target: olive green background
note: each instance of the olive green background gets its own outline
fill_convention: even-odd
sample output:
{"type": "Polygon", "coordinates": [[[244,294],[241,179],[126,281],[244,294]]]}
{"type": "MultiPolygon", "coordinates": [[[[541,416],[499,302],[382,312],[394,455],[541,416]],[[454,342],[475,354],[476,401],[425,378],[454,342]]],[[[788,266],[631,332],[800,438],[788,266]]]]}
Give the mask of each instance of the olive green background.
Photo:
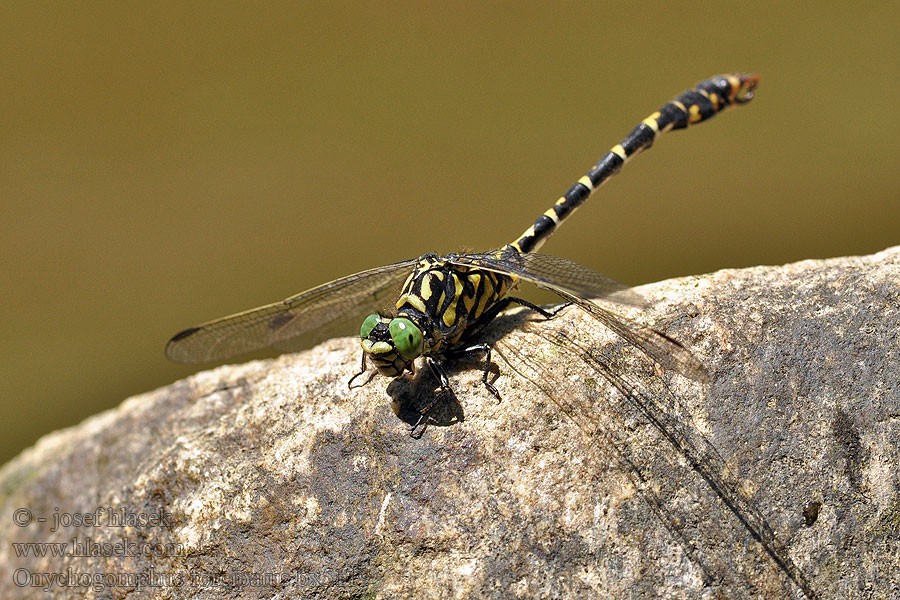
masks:
{"type": "Polygon", "coordinates": [[[169,336],[186,326],[275,300],[345,274],[424,253],[495,247],[514,238],[643,117],[703,78],[729,70],[757,71],[764,77],[754,102],[687,131],[671,133],[630,164],[563,227],[542,251],[569,257],[631,284],[717,269],[877,251],[899,243],[898,156],[900,73],[896,3],[635,3],[459,4],[339,3],[263,5],[105,2],[84,4],[5,2],[0,7],[0,259],[2,266],[1,463],[44,434],[198,370],[166,363],[162,349],[169,336]]]}

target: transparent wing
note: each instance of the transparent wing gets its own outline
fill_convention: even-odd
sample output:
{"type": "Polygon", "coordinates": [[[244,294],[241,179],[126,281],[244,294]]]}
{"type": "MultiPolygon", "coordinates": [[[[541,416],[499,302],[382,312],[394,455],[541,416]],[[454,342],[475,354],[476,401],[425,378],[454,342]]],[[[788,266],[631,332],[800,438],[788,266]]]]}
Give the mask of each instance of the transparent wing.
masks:
{"type": "Polygon", "coordinates": [[[166,345],[166,354],[169,359],[181,363],[199,363],[216,361],[273,346],[282,346],[296,339],[324,329],[335,321],[359,315],[376,307],[386,294],[399,285],[411,271],[418,259],[412,259],[364,271],[321,285],[281,301],[211,321],[185,330],[175,335],[166,345]]]}
{"type": "Polygon", "coordinates": [[[660,365],[697,381],[706,382],[709,377],[704,365],[676,341],[653,329],[616,314],[589,300],[591,298],[602,298],[607,301],[638,306],[646,306],[646,301],[638,294],[623,284],[617,282],[587,267],[563,258],[541,254],[525,254],[502,250],[477,254],[469,254],[450,257],[450,261],[456,264],[472,266],[516,277],[557,293],[564,299],[577,305],[660,365]]]}
{"type": "Polygon", "coordinates": [[[458,255],[452,255],[447,258],[451,263],[473,266],[517,277],[535,284],[539,287],[556,292],[561,289],[581,298],[603,298],[612,302],[641,307],[646,305],[646,301],[631,288],[596,271],[567,259],[550,255],[529,253],[525,254],[503,250],[498,250],[482,253],[458,255]]]}
{"type": "Polygon", "coordinates": [[[709,376],[705,366],[685,348],[675,340],[647,326],[636,323],[621,315],[614,314],[588,299],[580,298],[562,289],[553,289],[561,297],[576,304],[632,345],[640,350],[650,358],[664,367],[696,381],[708,383],[709,376]]]}

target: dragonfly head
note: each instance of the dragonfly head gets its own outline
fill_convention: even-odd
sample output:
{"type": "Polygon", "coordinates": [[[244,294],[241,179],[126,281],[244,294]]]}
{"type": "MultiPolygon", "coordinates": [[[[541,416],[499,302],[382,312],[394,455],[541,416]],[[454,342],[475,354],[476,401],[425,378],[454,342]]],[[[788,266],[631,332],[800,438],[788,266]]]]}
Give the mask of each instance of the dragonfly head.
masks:
{"type": "Polygon", "coordinates": [[[424,345],[423,334],[420,328],[409,319],[403,317],[393,318],[371,313],[364,321],[360,329],[361,344],[364,351],[382,375],[393,377],[399,376],[406,370],[412,370],[412,362],[422,354],[424,345]]]}

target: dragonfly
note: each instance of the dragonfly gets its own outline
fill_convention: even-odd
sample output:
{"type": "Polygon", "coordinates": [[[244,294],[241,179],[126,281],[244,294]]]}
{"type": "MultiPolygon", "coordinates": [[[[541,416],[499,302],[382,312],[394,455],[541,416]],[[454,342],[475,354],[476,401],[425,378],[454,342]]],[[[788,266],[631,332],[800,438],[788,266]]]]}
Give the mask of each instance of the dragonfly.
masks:
{"type": "MultiPolygon", "coordinates": [[[[477,342],[480,335],[496,316],[515,303],[549,318],[564,307],[575,304],[661,366],[700,382],[709,380],[704,365],[679,342],[647,326],[636,323],[591,300],[599,298],[622,304],[640,305],[643,300],[626,286],[571,260],[536,252],[561,224],[629,160],[652,145],[658,135],[708,120],[723,110],[751,101],[759,80],[758,74],[732,73],[708,78],[647,116],[512,242],[488,252],[439,255],[434,253],[366,270],[315,287],[281,301],[235,314],[183,330],[171,338],[166,347],[167,358],[180,363],[207,363],[270,347],[280,347],[321,330],[339,320],[366,315],[360,328],[361,366],[349,383],[366,372],[370,361],[380,375],[393,378],[415,375],[415,362],[421,357],[439,382],[441,392],[453,393],[443,364],[470,355],[484,356],[482,383],[491,394],[499,398],[499,392],[490,381],[491,345],[477,342]],[[566,303],[552,312],[510,294],[522,280],[557,293],[566,303]],[[377,303],[399,288],[399,294],[390,313],[370,312],[377,303]]],[[[439,394],[423,408],[410,434],[419,438],[439,394]]]]}
{"type": "MultiPolygon", "coordinates": [[[[723,110],[750,102],[760,79],[757,74],[733,73],[708,78],[646,117],[515,240],[497,249],[479,253],[428,254],[339,278],[278,302],[214,320],[179,332],[167,343],[166,354],[172,361],[184,363],[213,362],[269,347],[282,348],[299,339],[317,339],[330,325],[367,314],[360,329],[361,367],[348,383],[365,373],[370,360],[379,374],[393,378],[415,374],[415,362],[422,357],[438,380],[441,392],[453,392],[443,366],[446,361],[474,354],[484,355],[482,382],[491,394],[500,395],[488,379],[492,347],[477,340],[486,327],[511,304],[523,305],[549,319],[565,306],[577,306],[658,365],[703,384],[710,380],[704,365],[678,341],[599,305],[596,298],[627,305],[644,305],[643,299],[630,289],[589,268],[569,260],[536,252],[563,222],[630,159],[651,146],[659,134],[710,119],[723,110]],[[521,280],[553,291],[565,301],[561,307],[551,311],[509,294],[521,280]],[[369,311],[387,298],[397,298],[390,314],[369,311]]],[[[811,599],[819,597],[754,504],[727,475],[726,465],[712,443],[670,415],[665,404],[674,398],[655,398],[657,390],[645,390],[617,372],[578,339],[561,332],[550,342],[563,346],[610,381],[653,422],[785,574],[811,599]]],[[[566,400],[579,392],[546,384],[540,365],[527,366],[530,360],[508,344],[504,347],[518,366],[533,372],[542,389],[594,437],[589,404],[566,400]]],[[[424,431],[434,401],[423,407],[410,435],[418,438],[424,431]]],[[[664,501],[648,489],[644,493],[657,514],[662,514],[664,501]]],[[[675,531],[680,526],[676,519],[663,515],[664,524],[675,531]]],[[[690,542],[687,552],[702,565],[703,558],[690,542]]]]}

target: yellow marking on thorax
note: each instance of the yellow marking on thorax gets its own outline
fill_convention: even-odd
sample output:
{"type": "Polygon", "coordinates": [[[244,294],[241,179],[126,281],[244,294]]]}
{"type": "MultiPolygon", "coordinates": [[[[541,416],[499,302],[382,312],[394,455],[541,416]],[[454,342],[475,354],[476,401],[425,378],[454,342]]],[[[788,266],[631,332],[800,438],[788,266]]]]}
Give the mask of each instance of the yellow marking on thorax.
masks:
{"type": "Polygon", "coordinates": [[[408,304],[423,313],[426,311],[425,305],[421,298],[417,295],[410,295],[409,293],[405,293],[400,296],[395,307],[399,310],[403,305],[408,304]]]}
{"type": "Polygon", "coordinates": [[[454,283],[455,291],[454,295],[451,299],[449,305],[443,313],[442,320],[447,327],[450,327],[456,323],[456,308],[462,294],[463,286],[462,282],[456,273],[451,273],[454,283]]]}
{"type": "Polygon", "coordinates": [[[494,294],[494,278],[490,275],[486,275],[484,279],[485,284],[484,287],[483,292],[476,307],[474,314],[476,318],[480,317],[488,303],[494,294]]]}
{"type": "Polygon", "coordinates": [[[467,294],[463,296],[463,303],[466,309],[466,313],[471,316],[472,312],[472,309],[475,303],[475,298],[482,276],[476,273],[467,275],[468,280],[472,285],[472,295],[467,294]]]}
{"type": "Polygon", "coordinates": [[[443,313],[442,319],[444,323],[447,327],[451,327],[454,323],[456,319],[456,304],[452,302],[443,313]]]}
{"type": "Polygon", "coordinates": [[[420,295],[423,300],[427,301],[431,297],[432,293],[431,281],[432,275],[431,273],[426,273],[422,279],[420,289],[420,295]]]}
{"type": "Polygon", "coordinates": [[[413,277],[415,273],[413,272],[407,277],[401,289],[404,290],[404,291],[408,289],[412,281],[413,277]]]}

